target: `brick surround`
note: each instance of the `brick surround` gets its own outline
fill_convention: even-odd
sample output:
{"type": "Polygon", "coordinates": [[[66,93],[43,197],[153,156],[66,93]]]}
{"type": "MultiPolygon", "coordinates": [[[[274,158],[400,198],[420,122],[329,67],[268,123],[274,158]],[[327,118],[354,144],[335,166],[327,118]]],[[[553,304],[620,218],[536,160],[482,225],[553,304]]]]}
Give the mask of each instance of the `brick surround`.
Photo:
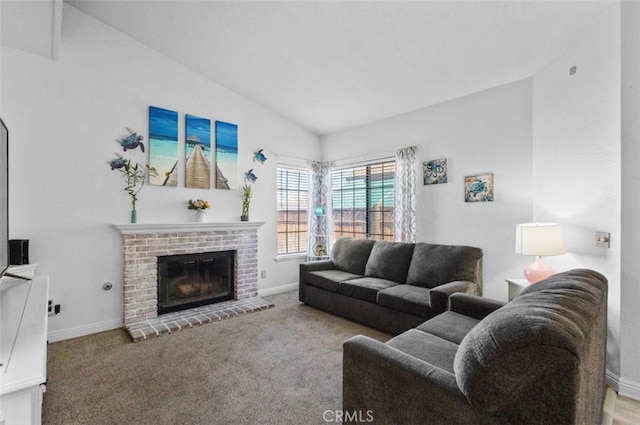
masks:
{"type": "MultiPolygon", "coordinates": [[[[233,250],[237,251],[233,300],[245,300],[257,296],[258,276],[258,240],[257,229],[264,223],[256,222],[233,222],[226,223],[139,224],[121,225],[114,226],[122,233],[123,250],[124,320],[124,326],[135,339],[132,331],[144,328],[146,322],[153,328],[154,323],[162,322],[165,315],[158,317],[157,310],[157,257],[162,256],[233,250]]],[[[269,307],[257,299],[254,304],[258,310],[269,307]]],[[[190,310],[185,310],[184,316],[190,315],[190,310]]],[[[242,312],[248,312],[245,307],[242,312]]]]}

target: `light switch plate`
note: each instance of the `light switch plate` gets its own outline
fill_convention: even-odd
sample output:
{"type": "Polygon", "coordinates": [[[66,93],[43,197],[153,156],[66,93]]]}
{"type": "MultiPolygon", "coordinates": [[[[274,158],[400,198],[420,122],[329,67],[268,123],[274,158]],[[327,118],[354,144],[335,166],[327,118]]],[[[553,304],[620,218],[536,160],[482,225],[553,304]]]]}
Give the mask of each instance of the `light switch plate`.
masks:
{"type": "Polygon", "coordinates": [[[610,233],[608,232],[596,232],[596,247],[607,248],[611,247],[610,246],[610,233]]]}

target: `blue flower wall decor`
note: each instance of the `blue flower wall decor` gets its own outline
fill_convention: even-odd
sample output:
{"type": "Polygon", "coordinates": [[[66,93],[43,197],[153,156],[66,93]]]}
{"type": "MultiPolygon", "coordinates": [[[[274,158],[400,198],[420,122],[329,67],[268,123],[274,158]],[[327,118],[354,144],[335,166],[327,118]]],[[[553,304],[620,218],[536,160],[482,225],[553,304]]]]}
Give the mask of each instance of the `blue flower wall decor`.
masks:
{"type": "Polygon", "coordinates": [[[447,158],[437,159],[423,162],[423,177],[424,185],[438,184],[447,183],[447,158]]]}

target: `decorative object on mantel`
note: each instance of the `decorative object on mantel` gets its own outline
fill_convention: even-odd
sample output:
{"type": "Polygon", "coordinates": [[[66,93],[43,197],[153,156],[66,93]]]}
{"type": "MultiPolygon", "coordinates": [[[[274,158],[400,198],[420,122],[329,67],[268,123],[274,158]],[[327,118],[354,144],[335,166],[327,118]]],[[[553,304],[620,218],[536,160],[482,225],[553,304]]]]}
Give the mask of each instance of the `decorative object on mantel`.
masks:
{"type": "Polygon", "coordinates": [[[252,195],[252,186],[248,184],[243,185],[242,198],[242,204],[241,221],[249,221],[249,214],[250,202],[252,195]]]}
{"type": "Polygon", "coordinates": [[[431,160],[423,162],[423,179],[424,185],[441,184],[447,183],[447,161],[446,157],[441,159],[431,160]]]}
{"type": "Polygon", "coordinates": [[[481,174],[464,177],[465,191],[465,202],[490,202],[494,200],[494,180],[493,173],[484,173],[486,174],[481,174]]]}
{"type": "MultiPolygon", "coordinates": [[[[131,223],[137,223],[137,216],[136,203],[138,199],[138,194],[143,187],[148,178],[152,176],[157,176],[157,172],[155,168],[145,164],[144,166],[137,162],[132,163],[130,159],[126,159],[116,153],[116,157],[108,162],[112,170],[116,170],[122,173],[125,183],[124,190],[128,193],[131,198],[132,209],[131,212],[131,223]]],[[[144,148],[140,141],[143,137],[127,127],[127,131],[131,134],[122,137],[119,141],[124,151],[134,149],[139,146],[144,153],[144,148]]]]}
{"type": "Polygon", "coordinates": [[[255,183],[258,178],[253,172],[253,169],[249,169],[245,174],[245,181],[249,182],[250,183],[255,183]]]}
{"type": "Polygon", "coordinates": [[[158,176],[149,179],[149,184],[171,187],[176,187],[178,182],[178,116],[178,112],[151,106],[149,106],[149,164],[158,170],[158,176]]]}
{"type": "Polygon", "coordinates": [[[263,152],[264,149],[260,148],[260,149],[254,152],[254,162],[257,161],[263,164],[267,159],[263,152]]]}
{"type": "Polygon", "coordinates": [[[208,201],[201,200],[201,199],[194,200],[196,201],[190,200],[188,202],[188,209],[195,210],[195,222],[206,222],[207,216],[205,210],[210,208],[210,205],[208,201]]]}

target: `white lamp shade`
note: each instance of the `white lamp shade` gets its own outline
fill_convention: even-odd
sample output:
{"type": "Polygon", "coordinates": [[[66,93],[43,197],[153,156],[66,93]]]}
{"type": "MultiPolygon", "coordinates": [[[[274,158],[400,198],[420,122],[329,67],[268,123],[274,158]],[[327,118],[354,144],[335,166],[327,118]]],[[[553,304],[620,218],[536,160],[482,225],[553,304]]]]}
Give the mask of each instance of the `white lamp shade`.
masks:
{"type": "Polygon", "coordinates": [[[561,255],[566,253],[562,232],[560,225],[556,223],[526,223],[516,225],[516,253],[524,255],[547,256],[561,255]]]}

